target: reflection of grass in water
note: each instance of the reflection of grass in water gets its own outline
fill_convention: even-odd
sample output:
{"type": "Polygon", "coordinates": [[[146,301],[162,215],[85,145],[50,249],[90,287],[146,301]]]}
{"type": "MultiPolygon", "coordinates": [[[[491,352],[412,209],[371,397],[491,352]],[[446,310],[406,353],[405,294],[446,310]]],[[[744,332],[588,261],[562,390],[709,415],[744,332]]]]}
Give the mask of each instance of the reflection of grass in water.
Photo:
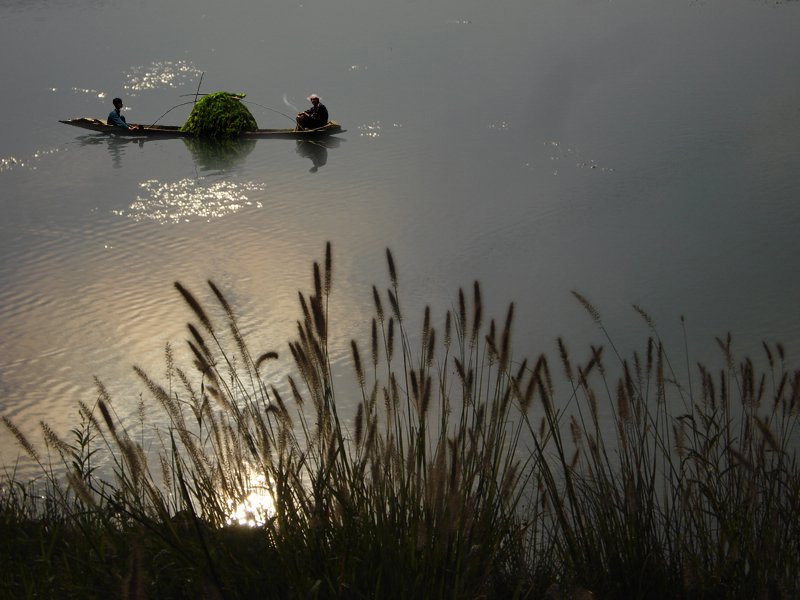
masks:
{"type": "MultiPolygon", "coordinates": [[[[544,354],[532,362],[511,360],[513,304],[501,325],[485,320],[477,282],[470,303],[461,291],[457,309],[436,326],[427,307],[419,336],[410,335],[392,255],[387,253],[391,282],[383,294],[373,287],[374,313],[366,344],[350,342],[355,396],[343,399],[329,353],[332,267],[329,251],[322,267],[315,263],[313,292],[301,295],[297,338],[288,344],[295,370],[283,383],[269,375],[275,352],[252,353],[224,294],[209,281],[214,302],[203,305],[183,285],[175,284],[196,320],[188,327],[195,372],[178,368],[168,347],[164,383],[136,370],[170,423],[160,434],[161,451],[145,451],[138,435],[114,418],[112,400],[100,383],[97,413],[82,405],[72,442],[65,442],[43,425],[50,454],[62,458],[70,485],[60,485],[53,470],[6,418],[6,425],[43,468],[46,478],[36,494],[12,477],[0,496],[1,549],[7,594],[92,596],[113,589],[128,597],[470,597],[590,597],[589,588],[602,597],[794,597],[800,590],[800,474],[797,457],[800,374],[786,367],[781,346],[764,346],[769,368],[760,374],[750,359],[735,361],[729,340],[720,341],[725,361],[721,369],[698,368],[694,387],[681,387],[649,317],[652,333],[642,353],[625,360],[593,346],[583,362],[576,362],[561,340],[559,362],[569,394],[559,398],[550,361],[544,354]],[[272,514],[261,526],[231,527],[231,507],[251,496],[254,472],[268,488],[272,514]],[[115,476],[104,481],[94,466],[102,453],[115,464],[115,476]],[[358,406],[352,415],[339,412],[343,402],[358,406]]],[[[592,317],[602,326],[598,313],[579,295],[592,317]]]]}
{"type": "Polygon", "coordinates": [[[192,153],[195,162],[202,170],[227,170],[244,162],[255,146],[257,139],[220,139],[216,140],[199,138],[181,138],[192,153]]]}

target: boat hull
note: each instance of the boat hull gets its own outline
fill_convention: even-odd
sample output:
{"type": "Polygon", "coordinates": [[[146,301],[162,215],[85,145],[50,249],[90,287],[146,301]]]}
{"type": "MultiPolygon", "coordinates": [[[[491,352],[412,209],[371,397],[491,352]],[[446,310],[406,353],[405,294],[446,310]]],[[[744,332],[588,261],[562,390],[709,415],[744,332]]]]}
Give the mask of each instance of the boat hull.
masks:
{"type": "MultiPolygon", "coordinates": [[[[110,125],[100,119],[83,117],[58,121],[65,124],[100,133],[123,137],[168,138],[178,138],[193,137],[190,133],[184,132],[177,126],[163,126],[157,125],[140,127],[136,129],[127,129],[110,125]]],[[[331,121],[326,126],[312,130],[278,129],[260,129],[240,134],[239,139],[293,139],[297,140],[310,139],[319,139],[345,132],[338,123],[331,121]]]]}

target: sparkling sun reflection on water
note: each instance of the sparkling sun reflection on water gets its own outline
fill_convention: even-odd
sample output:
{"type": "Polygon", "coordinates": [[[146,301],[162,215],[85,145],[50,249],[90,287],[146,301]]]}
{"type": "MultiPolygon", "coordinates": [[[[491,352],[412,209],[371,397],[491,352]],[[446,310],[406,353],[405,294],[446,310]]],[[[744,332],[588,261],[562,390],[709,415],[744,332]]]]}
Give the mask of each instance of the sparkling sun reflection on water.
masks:
{"type": "Polygon", "coordinates": [[[228,501],[229,515],[227,521],[228,525],[238,524],[237,525],[254,527],[262,525],[276,512],[275,504],[266,483],[266,478],[262,475],[253,477],[249,495],[240,502],[228,501]]]}
{"type": "Polygon", "coordinates": [[[131,218],[137,221],[152,220],[163,224],[188,222],[198,218],[208,221],[235,213],[246,207],[262,208],[262,202],[249,200],[247,192],[264,190],[264,185],[248,182],[238,184],[230,181],[218,181],[205,186],[203,179],[198,180],[185,178],[176,182],[164,183],[157,180],[148,180],[139,184],[146,194],[140,196],[125,210],[115,210],[114,214],[131,218]]]}
{"type": "Polygon", "coordinates": [[[183,60],[173,61],[154,61],[149,65],[142,65],[130,68],[126,75],[126,82],[123,87],[130,93],[168,87],[174,89],[197,79],[202,72],[191,63],[183,60]]]}

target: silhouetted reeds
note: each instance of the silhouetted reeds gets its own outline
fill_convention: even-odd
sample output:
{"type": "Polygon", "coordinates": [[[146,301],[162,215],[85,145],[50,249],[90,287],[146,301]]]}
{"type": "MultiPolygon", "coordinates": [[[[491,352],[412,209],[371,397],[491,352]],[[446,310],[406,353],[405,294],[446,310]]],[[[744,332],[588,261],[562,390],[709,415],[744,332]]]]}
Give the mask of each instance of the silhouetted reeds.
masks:
{"type": "MultiPolygon", "coordinates": [[[[473,285],[471,307],[460,289],[457,309],[438,317],[426,306],[420,333],[408,331],[394,259],[387,250],[390,286],[384,293],[372,287],[374,310],[366,345],[350,339],[352,387],[337,389],[329,348],[338,334],[328,320],[334,277],[330,244],[321,269],[315,262],[311,294],[301,293],[297,336],[287,344],[294,368],[283,378],[269,372],[279,354],[271,349],[252,353],[225,293],[209,280],[213,303],[206,306],[182,283],[175,286],[200,324],[187,326],[192,371],[179,367],[171,347],[167,346],[165,382],[136,369],[167,425],[147,434],[158,443],[145,449],[144,431],[151,418],[142,405],[139,424],[119,421],[106,388],[99,381],[96,410],[80,405],[80,422],[65,441],[43,422],[47,458],[4,416],[3,423],[44,475],[29,485],[7,472],[0,495],[0,552],[7,574],[0,590],[5,596],[164,598],[414,597],[493,598],[526,597],[685,597],[790,598],[800,592],[800,480],[797,461],[800,373],[786,366],[782,346],[763,345],[767,367],[762,373],[752,360],[735,358],[730,337],[719,341],[724,364],[676,374],[650,317],[637,307],[652,332],[642,352],[627,358],[592,345],[584,358],[576,358],[560,339],[556,365],[543,353],[531,362],[512,357],[513,304],[500,324],[485,321],[480,285],[473,285]]],[[[601,316],[584,296],[575,295],[602,328],[601,316]]]]}

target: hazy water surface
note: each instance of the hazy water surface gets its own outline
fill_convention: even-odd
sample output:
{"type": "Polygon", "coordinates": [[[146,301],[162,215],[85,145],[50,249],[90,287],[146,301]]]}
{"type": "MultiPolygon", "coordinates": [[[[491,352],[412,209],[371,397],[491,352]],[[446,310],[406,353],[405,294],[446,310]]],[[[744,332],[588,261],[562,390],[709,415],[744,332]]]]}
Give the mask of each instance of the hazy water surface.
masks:
{"type": "MultiPolygon", "coordinates": [[[[386,285],[384,248],[394,251],[409,311],[431,303],[438,318],[455,302],[458,287],[481,280],[491,313],[502,316],[507,301],[517,302],[516,354],[532,355],[551,350],[560,334],[579,352],[603,338],[569,291],[579,290],[599,307],[620,349],[630,350],[647,332],[629,305],[637,303],[653,314],[667,342],[682,351],[679,317],[685,315],[693,361],[713,358],[713,336],[732,331],[738,348],[757,354],[761,340],[783,341],[791,358],[800,356],[798,225],[800,221],[800,2],[710,1],[458,0],[237,2],[0,0],[0,367],[0,411],[29,433],[44,419],[63,432],[73,424],[77,400],[94,403],[93,375],[107,383],[121,415],[134,413],[143,388],[129,369],[136,363],[160,377],[166,341],[181,349],[187,314],[171,284],[179,279],[202,296],[205,279],[212,278],[228,290],[256,349],[285,351],[297,315],[296,290],[310,287],[311,263],[332,240],[335,258],[334,330],[342,334],[334,353],[346,362],[348,339],[367,330],[371,283],[386,285]],[[327,148],[271,139],[245,144],[229,156],[184,140],[118,141],[59,124],[57,118],[107,115],[114,95],[125,98],[128,121],[149,123],[196,91],[202,73],[202,91],[245,91],[254,114],[262,127],[282,127],[315,91],[347,132],[327,148]]],[[[7,432],[0,435],[0,457],[6,465],[18,454],[7,432]]],[[[180,125],[190,110],[182,106],[160,122],[180,125]]]]}

